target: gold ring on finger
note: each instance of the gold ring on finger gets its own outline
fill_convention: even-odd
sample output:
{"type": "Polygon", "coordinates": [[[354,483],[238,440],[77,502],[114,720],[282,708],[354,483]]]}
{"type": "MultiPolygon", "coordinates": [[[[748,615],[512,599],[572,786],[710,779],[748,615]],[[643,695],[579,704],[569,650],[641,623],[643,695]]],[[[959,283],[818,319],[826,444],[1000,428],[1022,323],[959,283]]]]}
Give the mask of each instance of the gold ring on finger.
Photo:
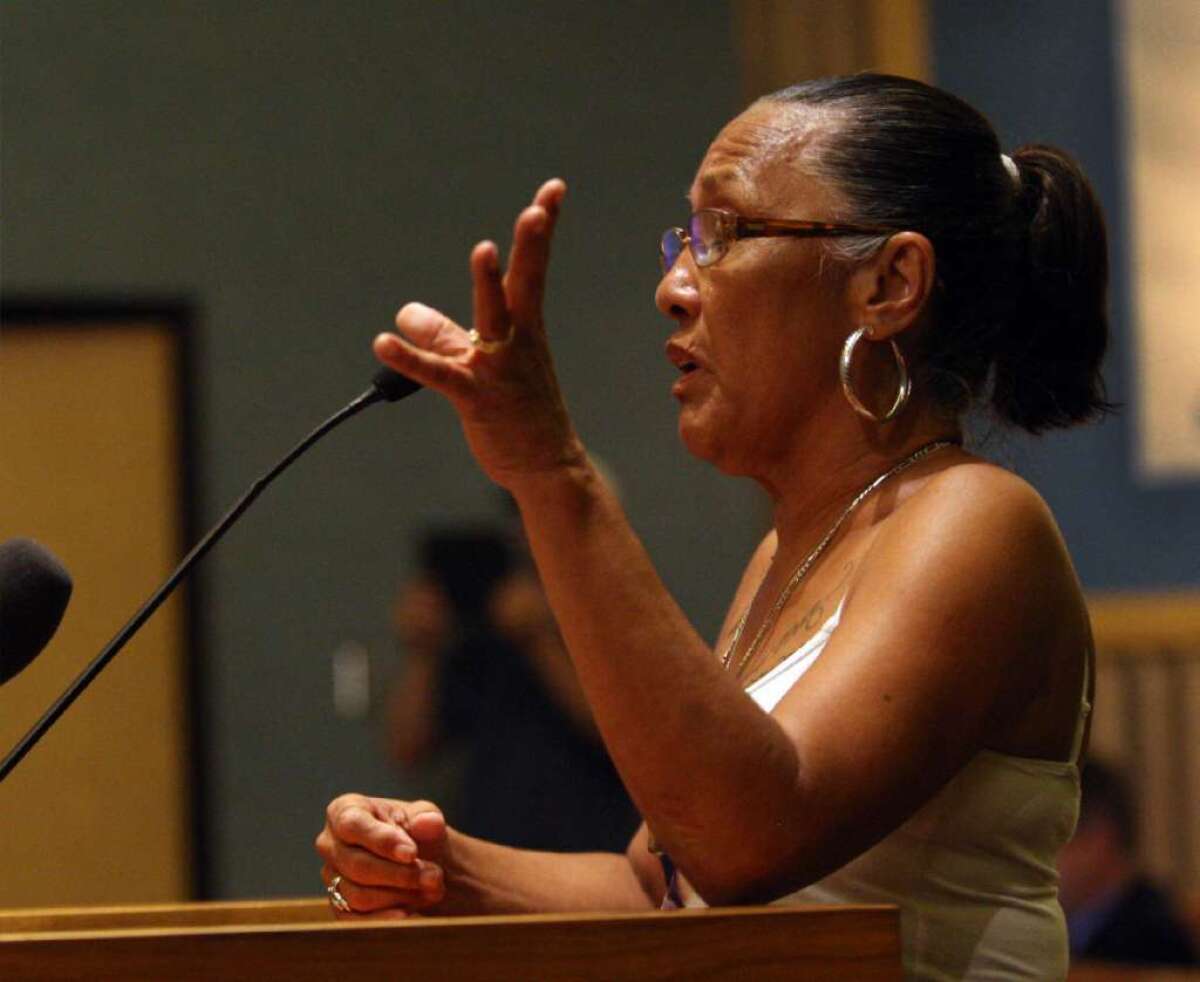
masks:
{"type": "Polygon", "coordinates": [[[513,337],[513,328],[510,324],[504,338],[496,340],[485,338],[474,327],[468,331],[468,338],[473,346],[479,350],[489,354],[502,350],[511,344],[513,337]]]}

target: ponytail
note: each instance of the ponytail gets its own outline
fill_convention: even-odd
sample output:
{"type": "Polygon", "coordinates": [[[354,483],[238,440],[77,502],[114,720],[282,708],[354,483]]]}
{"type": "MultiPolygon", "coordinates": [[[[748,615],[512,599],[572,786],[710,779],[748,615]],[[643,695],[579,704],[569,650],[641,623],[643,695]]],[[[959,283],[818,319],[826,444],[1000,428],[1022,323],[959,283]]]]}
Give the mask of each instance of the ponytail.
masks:
{"type": "MultiPolygon", "coordinates": [[[[937,256],[938,282],[926,331],[915,341],[912,362],[915,379],[946,414],[958,415],[974,402],[988,402],[1002,420],[1034,433],[1082,422],[1109,410],[1100,369],[1108,334],[1106,303],[1108,268],[1105,223],[1095,195],[1077,164],[1064,152],[1043,146],[1026,146],[1007,159],[989,122],[965,101],[924,83],[895,76],[864,74],[805,82],[762,98],[767,103],[828,109],[831,125],[812,156],[814,173],[833,182],[848,205],[847,221],[917,231],[929,237],[937,256]]],[[[826,245],[835,259],[854,264],[885,240],[836,240],[826,245]]]]}
{"type": "Polygon", "coordinates": [[[1014,305],[994,344],[991,404],[1000,418],[1034,433],[1087,421],[1110,410],[1100,369],[1108,338],[1107,292],[1108,276],[1107,236],[1103,216],[1093,189],[1075,161],[1062,151],[1047,146],[1029,145],[1013,154],[1020,181],[1015,221],[1024,225],[1025,248],[1017,261],[1014,305]]]}

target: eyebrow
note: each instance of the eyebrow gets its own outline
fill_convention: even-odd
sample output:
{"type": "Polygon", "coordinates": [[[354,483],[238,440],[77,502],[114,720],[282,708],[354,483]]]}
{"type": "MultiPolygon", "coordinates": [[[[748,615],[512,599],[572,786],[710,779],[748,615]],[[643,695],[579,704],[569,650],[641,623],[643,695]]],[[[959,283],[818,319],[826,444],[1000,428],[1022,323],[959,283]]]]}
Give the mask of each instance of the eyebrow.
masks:
{"type": "MultiPolygon", "coordinates": [[[[728,163],[711,168],[699,176],[698,180],[699,186],[698,193],[702,195],[720,195],[722,186],[741,177],[741,169],[735,164],[728,163]]],[[[695,207],[692,197],[694,185],[685,192],[685,198],[691,207],[695,207]]]]}
{"type": "Polygon", "coordinates": [[[720,185],[740,176],[740,168],[732,164],[726,164],[707,171],[701,176],[700,181],[703,191],[712,192],[718,189],[720,185]]]}

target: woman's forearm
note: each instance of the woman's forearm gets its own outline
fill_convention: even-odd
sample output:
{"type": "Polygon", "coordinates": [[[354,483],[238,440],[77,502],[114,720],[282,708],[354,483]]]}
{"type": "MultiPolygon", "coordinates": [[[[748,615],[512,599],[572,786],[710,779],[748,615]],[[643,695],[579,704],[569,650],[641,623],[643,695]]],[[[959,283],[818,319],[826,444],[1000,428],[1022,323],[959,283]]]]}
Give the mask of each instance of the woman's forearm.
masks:
{"type": "Polygon", "coordinates": [[[515,490],[542,580],[608,748],[634,800],[663,845],[696,882],[707,879],[716,884],[743,882],[775,847],[769,842],[747,842],[745,823],[731,819],[742,808],[760,816],[786,813],[794,808],[797,767],[794,748],[777,724],[754,705],[722,668],[666,590],[615,499],[596,473],[585,466],[524,484],[515,490]]]}
{"type": "Polygon", "coordinates": [[[481,840],[449,829],[442,863],[445,876],[446,899],[428,913],[462,914],[646,910],[655,907],[655,902],[644,890],[626,855],[603,853],[556,853],[517,849],[481,840]]]}

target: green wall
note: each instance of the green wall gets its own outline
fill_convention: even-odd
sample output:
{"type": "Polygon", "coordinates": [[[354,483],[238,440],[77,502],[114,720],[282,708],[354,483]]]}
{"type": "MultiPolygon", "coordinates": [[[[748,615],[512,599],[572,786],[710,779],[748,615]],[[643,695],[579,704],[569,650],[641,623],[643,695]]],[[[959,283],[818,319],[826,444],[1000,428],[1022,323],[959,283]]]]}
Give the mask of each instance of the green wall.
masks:
{"type": "MultiPolygon", "coordinates": [[[[548,311],[564,386],[584,437],[619,474],[631,514],[668,582],[710,637],[764,514],[754,489],[719,477],[687,457],[674,436],[673,370],[662,355],[668,324],[653,308],[658,233],[685,213],[683,193],[708,140],[739,105],[727,7],[695,3],[245,2],[90,3],[19,0],[1,5],[3,288],[6,294],[188,295],[200,306],[195,365],[200,513],[206,526],[309,428],[364,388],[372,370],[368,341],[412,297],[467,315],[466,255],[478,237],[508,238],[513,217],[542,178],[562,174],[572,185],[555,254],[548,311]]],[[[418,793],[383,761],[376,721],[341,721],[331,708],[331,653],[346,639],[365,643],[382,673],[395,666],[386,610],[395,582],[410,568],[412,536],[427,522],[487,517],[495,508],[491,487],[476,473],[448,408],[426,393],[399,406],[376,408],[331,437],[269,491],[204,565],[201,576],[209,776],[210,888],[219,897],[311,892],[319,886],[312,844],[328,797],[343,790],[418,793]]]]}

